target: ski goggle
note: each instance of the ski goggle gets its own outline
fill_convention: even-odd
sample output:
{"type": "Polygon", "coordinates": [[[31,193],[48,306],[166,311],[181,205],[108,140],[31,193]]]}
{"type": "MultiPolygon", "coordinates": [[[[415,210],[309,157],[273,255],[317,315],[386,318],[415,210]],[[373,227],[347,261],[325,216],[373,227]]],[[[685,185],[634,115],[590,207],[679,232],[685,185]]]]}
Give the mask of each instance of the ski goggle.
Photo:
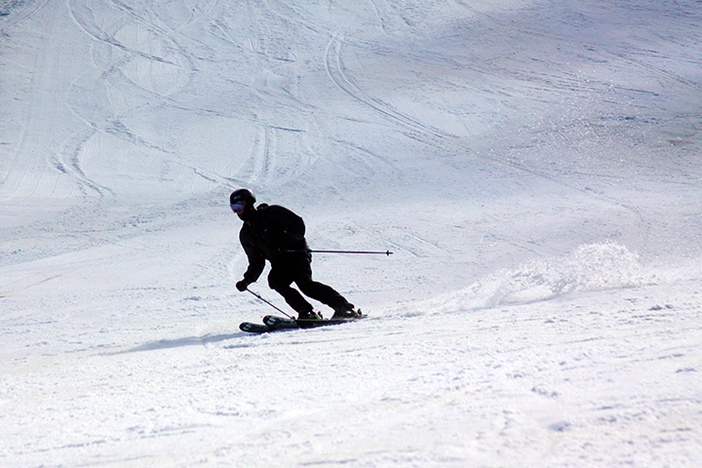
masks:
{"type": "Polygon", "coordinates": [[[235,200],[235,202],[230,205],[233,212],[237,213],[244,210],[246,206],[246,202],[242,199],[238,199],[240,200],[235,200]]]}

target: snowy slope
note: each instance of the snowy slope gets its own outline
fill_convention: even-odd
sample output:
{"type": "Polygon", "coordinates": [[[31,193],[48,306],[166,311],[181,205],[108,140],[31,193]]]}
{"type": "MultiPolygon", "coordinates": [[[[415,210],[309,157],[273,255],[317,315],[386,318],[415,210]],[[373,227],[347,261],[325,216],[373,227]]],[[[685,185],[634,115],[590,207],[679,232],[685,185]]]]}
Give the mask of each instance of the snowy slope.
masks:
{"type": "MultiPolygon", "coordinates": [[[[449,0],[406,1],[160,0],[0,1],[0,466],[233,467],[311,466],[411,467],[697,467],[702,457],[702,147],[700,106],[702,93],[702,5],[699,1],[449,0]],[[258,319],[274,310],[233,286],[247,266],[236,237],[241,224],[226,205],[229,192],[245,185],[263,202],[286,205],[305,218],[312,248],[393,250],[392,257],[315,255],[314,276],[338,289],[372,318],[342,327],[254,336],[239,333],[238,322],[258,319]]],[[[250,288],[284,308],[263,278],[250,288]]]]}

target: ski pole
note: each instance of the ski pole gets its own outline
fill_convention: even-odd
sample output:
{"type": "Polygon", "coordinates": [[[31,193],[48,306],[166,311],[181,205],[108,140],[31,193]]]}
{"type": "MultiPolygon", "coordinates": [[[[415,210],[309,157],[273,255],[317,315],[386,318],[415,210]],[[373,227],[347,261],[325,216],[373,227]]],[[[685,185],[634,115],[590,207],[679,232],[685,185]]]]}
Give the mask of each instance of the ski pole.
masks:
{"type": "MultiPolygon", "coordinates": [[[[319,253],[342,254],[377,254],[389,256],[394,253],[388,250],[383,252],[384,251],[360,251],[338,250],[310,250],[311,253],[319,253]]],[[[301,250],[288,250],[287,253],[295,253],[302,252],[301,250]]]]}
{"type": "Polygon", "coordinates": [[[294,320],[294,318],[290,315],[285,312],[281,309],[273,304],[269,301],[263,298],[263,297],[247,288],[246,291],[250,292],[252,294],[256,297],[270,306],[287,317],[294,320]]]}

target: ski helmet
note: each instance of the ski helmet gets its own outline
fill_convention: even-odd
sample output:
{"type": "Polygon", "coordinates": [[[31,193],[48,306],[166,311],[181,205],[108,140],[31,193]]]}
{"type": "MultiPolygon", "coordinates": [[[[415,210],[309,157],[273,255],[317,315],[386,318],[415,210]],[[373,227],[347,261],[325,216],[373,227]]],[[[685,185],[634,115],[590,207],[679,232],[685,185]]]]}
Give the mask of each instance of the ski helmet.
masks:
{"type": "Polygon", "coordinates": [[[235,191],[231,193],[230,198],[230,203],[231,207],[234,212],[244,210],[247,208],[252,209],[256,200],[252,192],[248,189],[243,188],[235,191]]]}

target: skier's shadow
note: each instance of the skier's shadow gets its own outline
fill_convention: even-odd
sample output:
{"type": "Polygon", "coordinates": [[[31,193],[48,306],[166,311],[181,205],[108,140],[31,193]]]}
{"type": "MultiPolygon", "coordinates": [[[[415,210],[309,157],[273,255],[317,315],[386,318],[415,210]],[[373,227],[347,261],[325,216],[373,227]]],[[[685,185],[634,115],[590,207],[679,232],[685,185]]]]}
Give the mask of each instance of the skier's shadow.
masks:
{"type": "Polygon", "coordinates": [[[108,353],[113,355],[147,351],[161,350],[165,349],[189,346],[204,345],[211,343],[215,343],[240,337],[246,335],[242,332],[237,332],[239,333],[212,335],[207,335],[200,337],[188,337],[170,340],[161,340],[149,342],[144,344],[127,350],[112,353],[108,353]]]}

